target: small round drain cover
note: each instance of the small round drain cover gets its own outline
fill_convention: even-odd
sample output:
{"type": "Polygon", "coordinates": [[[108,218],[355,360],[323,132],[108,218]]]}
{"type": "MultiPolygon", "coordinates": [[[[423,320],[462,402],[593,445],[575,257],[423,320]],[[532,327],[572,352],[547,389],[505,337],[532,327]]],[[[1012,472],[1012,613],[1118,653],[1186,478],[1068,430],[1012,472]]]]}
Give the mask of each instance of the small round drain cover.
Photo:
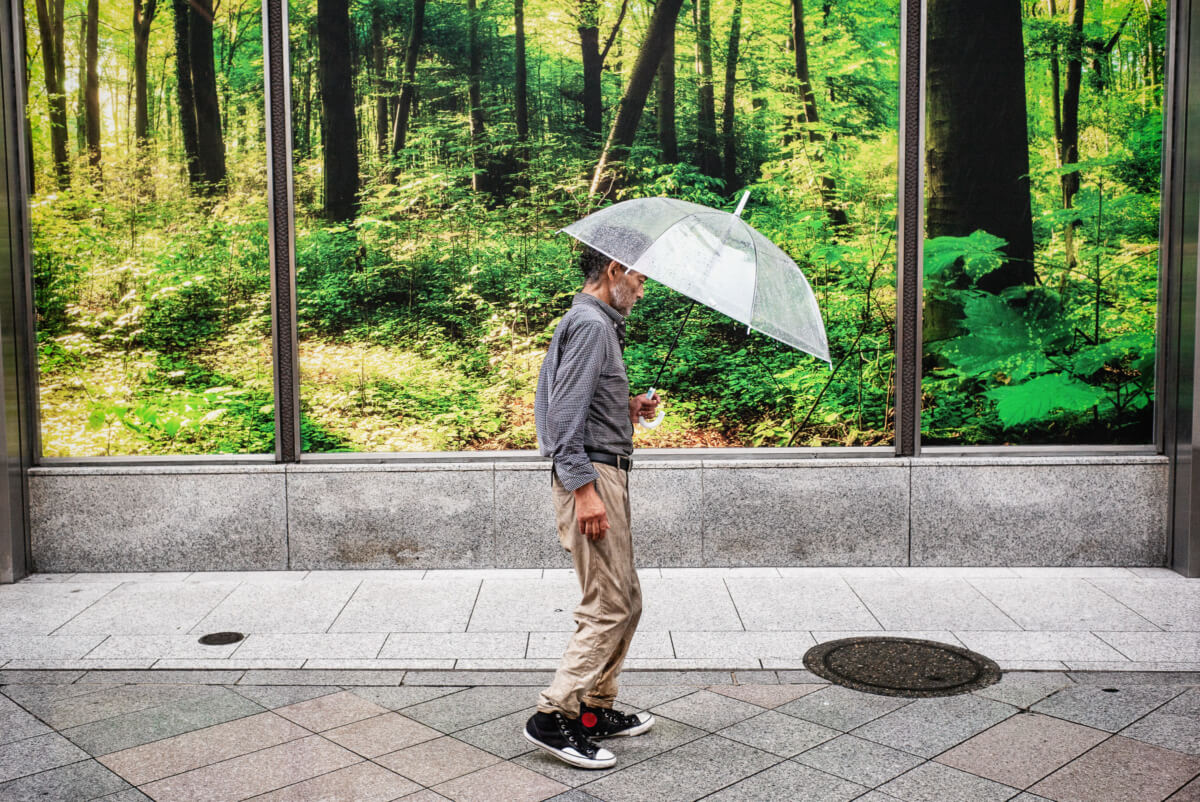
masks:
{"type": "Polygon", "coordinates": [[[242,633],[234,632],[217,632],[207,634],[199,638],[200,643],[206,645],[226,645],[239,642],[245,637],[242,633]]]}
{"type": "Polygon", "coordinates": [[[857,690],[883,695],[918,698],[954,695],[982,688],[997,682],[1001,676],[1000,668],[990,659],[960,647],[926,640],[890,637],[862,637],[837,640],[819,644],[808,651],[803,658],[805,666],[815,674],[834,683],[857,690]]]}

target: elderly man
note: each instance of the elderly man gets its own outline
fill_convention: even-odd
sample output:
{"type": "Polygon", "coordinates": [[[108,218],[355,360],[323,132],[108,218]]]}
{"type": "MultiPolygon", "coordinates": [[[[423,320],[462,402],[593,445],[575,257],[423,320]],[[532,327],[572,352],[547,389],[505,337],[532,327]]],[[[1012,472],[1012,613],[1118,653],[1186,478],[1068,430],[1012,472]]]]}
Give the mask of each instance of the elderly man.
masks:
{"type": "Polygon", "coordinates": [[[552,683],[539,697],[537,711],[526,723],[524,738],[570,764],[584,768],[608,768],[616,763],[612,753],[595,745],[592,739],[642,734],[655,723],[650,714],[626,715],[613,709],[618,676],[641,613],[641,591],[633,560],[628,485],[634,423],[640,415],[653,415],[658,402],[641,395],[631,398],[623,357],[625,318],[642,295],[646,277],[586,247],[580,262],[585,284],[555,331],[540,373],[535,402],[536,427],[542,455],[553,458],[552,481],[559,541],[571,553],[583,596],[575,614],[577,626],[552,683]]]}

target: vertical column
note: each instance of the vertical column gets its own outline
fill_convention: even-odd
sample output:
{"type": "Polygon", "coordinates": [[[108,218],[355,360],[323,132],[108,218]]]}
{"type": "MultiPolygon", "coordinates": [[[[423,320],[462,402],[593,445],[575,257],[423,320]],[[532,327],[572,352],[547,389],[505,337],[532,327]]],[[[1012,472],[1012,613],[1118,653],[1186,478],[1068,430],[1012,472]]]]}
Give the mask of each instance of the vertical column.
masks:
{"type": "Polygon", "coordinates": [[[924,45],[925,15],[924,0],[905,0],[901,10],[900,105],[900,187],[898,230],[895,438],[896,456],[916,456],[920,449],[921,375],[922,342],[921,337],[922,288],[921,271],[923,248],[923,200],[924,112],[924,45]]]}
{"type": "Polygon", "coordinates": [[[1170,461],[1169,565],[1186,576],[1200,577],[1200,470],[1200,427],[1195,416],[1200,412],[1200,345],[1197,236],[1200,229],[1200,0],[1174,0],[1169,6],[1167,85],[1164,136],[1160,265],[1159,374],[1155,380],[1159,398],[1156,433],[1170,461]]]}
{"type": "Polygon", "coordinates": [[[0,188],[2,196],[0,215],[0,396],[5,404],[0,436],[0,583],[15,582],[29,572],[27,474],[37,447],[36,375],[33,369],[32,295],[26,268],[27,248],[22,160],[24,128],[21,102],[23,73],[17,69],[23,49],[23,26],[14,25],[13,14],[20,14],[20,3],[0,10],[0,188]]]}
{"type": "Polygon", "coordinates": [[[300,454],[299,364],[296,326],[297,308],[294,256],[293,197],[290,102],[290,75],[288,56],[287,0],[263,0],[263,24],[267,119],[266,123],[269,177],[270,244],[276,435],[276,458],[278,462],[297,462],[300,454]]]}

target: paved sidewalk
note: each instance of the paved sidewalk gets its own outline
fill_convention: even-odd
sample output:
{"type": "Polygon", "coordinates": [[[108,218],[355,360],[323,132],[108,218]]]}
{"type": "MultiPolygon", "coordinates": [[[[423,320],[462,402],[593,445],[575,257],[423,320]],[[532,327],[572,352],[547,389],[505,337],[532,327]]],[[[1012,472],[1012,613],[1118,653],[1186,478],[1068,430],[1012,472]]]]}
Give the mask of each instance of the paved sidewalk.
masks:
{"type": "MultiPolygon", "coordinates": [[[[569,569],[486,571],[346,571],[144,574],[40,574],[0,589],[0,669],[300,669],[536,670],[554,668],[572,629],[579,588],[569,569]],[[201,634],[231,630],[246,634],[244,641],[225,646],[199,645],[201,634]]],[[[1022,569],[814,568],[664,569],[642,570],[645,610],[627,665],[629,669],[692,670],[801,669],[803,654],[818,641],[884,632],[959,644],[992,658],[1005,670],[1200,671],[1200,580],[1187,580],[1165,569],[1139,568],[1022,569]]]]}
{"type": "Polygon", "coordinates": [[[388,800],[479,802],[644,802],[681,802],[694,799],[808,802],[968,802],[1056,800],[1060,802],[1194,802],[1200,798],[1200,675],[1015,672],[989,688],[961,696],[915,700],[874,696],[829,685],[804,672],[628,672],[620,695],[627,710],[651,709],[658,723],[647,735],[606,742],[619,758],[617,768],[595,773],[566,766],[529,745],[519,734],[546,673],[330,671],[0,671],[0,800],[265,800],[377,802],[388,800]]]}

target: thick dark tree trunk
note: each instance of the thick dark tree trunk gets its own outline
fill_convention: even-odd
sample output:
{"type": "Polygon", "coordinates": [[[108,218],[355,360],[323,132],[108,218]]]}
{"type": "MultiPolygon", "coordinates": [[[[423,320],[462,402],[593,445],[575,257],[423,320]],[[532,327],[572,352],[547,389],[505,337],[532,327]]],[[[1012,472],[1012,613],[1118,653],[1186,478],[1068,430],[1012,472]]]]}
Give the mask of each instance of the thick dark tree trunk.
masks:
{"type": "Polygon", "coordinates": [[[473,165],[472,188],[477,192],[487,192],[491,190],[490,160],[484,150],[485,124],[482,107],[481,86],[481,46],[479,38],[477,0],[467,0],[469,19],[469,56],[468,97],[470,108],[470,135],[473,165]]]}
{"type": "Polygon", "coordinates": [[[515,56],[515,119],[519,141],[523,143],[529,139],[529,117],[528,112],[526,46],[524,18],[524,5],[523,0],[514,0],[515,56]]]}
{"type": "Polygon", "coordinates": [[[720,162],[718,154],[711,45],[710,0],[694,0],[693,17],[696,28],[696,66],[699,82],[697,133],[697,157],[700,170],[707,175],[718,178],[720,172],[720,162]]]}
{"type": "Polygon", "coordinates": [[[663,53],[668,31],[674,28],[683,0],[659,0],[650,19],[645,39],[641,47],[591,183],[591,194],[610,195],[621,182],[621,166],[634,140],[643,110],[663,53]]]}
{"type": "Polygon", "coordinates": [[[87,31],[85,49],[86,72],[84,93],[85,103],[85,129],[89,164],[98,172],[101,164],[101,136],[98,63],[98,30],[99,4],[98,0],[87,0],[87,31]]]}
{"type": "Polygon", "coordinates": [[[598,142],[602,134],[603,119],[602,76],[603,61],[600,53],[599,36],[600,32],[599,25],[600,17],[598,0],[581,0],[579,7],[579,20],[578,31],[581,43],[581,54],[583,74],[583,97],[584,127],[593,141],[598,142]]]}
{"type": "MultiPolygon", "coordinates": [[[[928,140],[926,158],[928,191],[926,232],[929,237],[965,236],[982,229],[1007,241],[1005,265],[980,279],[979,286],[995,293],[1006,287],[1034,283],[1032,220],[1028,178],[1029,168],[1021,6],[1011,0],[974,0],[968,3],[951,0],[928,0],[927,128],[928,140]]],[[[952,333],[958,310],[927,304],[926,327],[927,342],[940,339],[952,333]]]]}
{"type": "Polygon", "coordinates": [[[225,151],[215,74],[213,44],[213,8],[211,0],[188,0],[191,10],[188,23],[189,51],[192,73],[192,85],[196,118],[198,166],[207,192],[219,192],[226,176],[225,151]]]}
{"type": "Polygon", "coordinates": [[[397,156],[405,146],[408,124],[412,111],[416,87],[416,77],[415,72],[422,41],[426,0],[413,0],[413,16],[406,47],[401,90],[397,106],[393,128],[392,149],[393,156],[397,156]]]}
{"type": "Polygon", "coordinates": [[[723,105],[722,124],[725,187],[727,192],[734,191],[740,187],[737,177],[735,122],[735,94],[737,65],[739,49],[742,8],[742,0],[735,0],[731,23],[726,65],[723,105]]]}
{"type": "MultiPolygon", "coordinates": [[[[1071,0],[1069,10],[1071,21],[1070,37],[1066,49],[1066,82],[1062,98],[1060,161],[1063,167],[1078,163],[1079,115],[1083,54],[1083,31],[1085,0],[1071,0]]],[[[1061,181],[1063,209],[1071,209],[1081,183],[1078,171],[1061,174],[1061,181]]],[[[1064,245],[1068,267],[1074,267],[1076,263],[1074,236],[1077,226],[1074,222],[1068,222],[1064,231],[1064,245]]]]}
{"type": "Polygon", "coordinates": [[[140,147],[149,139],[148,110],[148,88],[147,61],[150,29],[156,12],[156,0],[133,0],[134,71],[135,89],[135,123],[134,130],[135,140],[140,147]]]}
{"type": "Polygon", "coordinates": [[[657,75],[657,120],[658,136],[664,162],[674,163],[679,161],[677,137],[675,85],[676,81],[676,66],[675,27],[671,26],[667,31],[657,75]]]}
{"type": "Polygon", "coordinates": [[[324,215],[331,221],[350,221],[357,215],[359,174],[354,86],[351,59],[351,32],[348,0],[317,0],[318,64],[324,161],[324,215]]]}
{"type": "Polygon", "coordinates": [[[52,156],[58,185],[64,188],[70,184],[70,161],[67,122],[67,100],[65,92],[65,74],[63,0],[35,0],[36,12],[41,43],[44,77],[48,101],[52,156]]]}
{"type": "Polygon", "coordinates": [[[386,53],[383,40],[384,23],[380,9],[377,5],[372,11],[372,33],[371,46],[373,81],[373,90],[375,97],[376,121],[376,148],[381,160],[386,161],[390,146],[389,107],[389,97],[386,78],[386,53]]]}
{"type": "MultiPolygon", "coordinates": [[[[808,141],[817,152],[809,154],[810,161],[820,170],[824,162],[822,150],[825,138],[819,127],[820,121],[808,62],[807,39],[804,24],[804,11],[803,0],[792,0],[792,31],[795,75],[802,102],[802,111],[797,120],[798,125],[806,129],[808,141]]],[[[848,223],[846,212],[838,201],[836,182],[831,176],[822,172],[819,178],[820,191],[826,211],[832,224],[839,229],[848,223]]]]}
{"type": "Polygon", "coordinates": [[[204,183],[200,165],[194,96],[192,83],[189,26],[191,16],[189,0],[173,0],[174,25],[176,56],[176,82],[179,119],[190,185],[194,190],[204,183]]]}

